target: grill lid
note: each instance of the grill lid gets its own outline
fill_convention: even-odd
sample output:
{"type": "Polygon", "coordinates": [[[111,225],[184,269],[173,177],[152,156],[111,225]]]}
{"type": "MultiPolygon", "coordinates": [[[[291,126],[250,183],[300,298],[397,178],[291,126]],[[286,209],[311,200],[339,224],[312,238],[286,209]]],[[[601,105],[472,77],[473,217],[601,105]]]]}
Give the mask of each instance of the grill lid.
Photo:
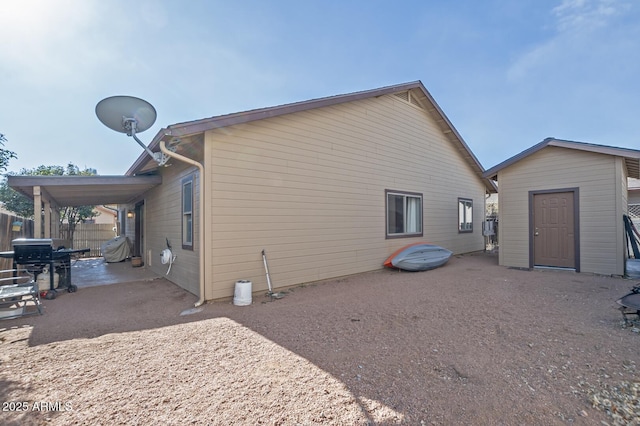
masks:
{"type": "Polygon", "coordinates": [[[38,239],[22,238],[12,240],[12,246],[49,246],[53,247],[53,239],[38,239]]]}

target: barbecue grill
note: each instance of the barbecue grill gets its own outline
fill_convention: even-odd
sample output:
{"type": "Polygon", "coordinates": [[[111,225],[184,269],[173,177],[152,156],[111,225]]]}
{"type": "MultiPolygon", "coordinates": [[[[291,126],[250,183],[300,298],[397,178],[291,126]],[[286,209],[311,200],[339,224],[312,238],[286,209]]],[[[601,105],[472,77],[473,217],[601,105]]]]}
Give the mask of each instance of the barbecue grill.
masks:
{"type": "Polygon", "coordinates": [[[43,270],[48,269],[50,280],[49,290],[47,290],[44,297],[47,299],[55,299],[57,291],[65,290],[71,293],[76,291],[78,287],[71,283],[71,270],[70,266],[72,254],[83,253],[89,252],[90,248],[82,249],[69,249],[65,247],[66,241],[57,239],[33,239],[21,238],[12,240],[13,250],[13,266],[15,270],[19,265],[36,275],[41,274],[43,270]],[[55,285],[54,276],[55,272],[59,274],[59,281],[57,287],[55,285]]]}

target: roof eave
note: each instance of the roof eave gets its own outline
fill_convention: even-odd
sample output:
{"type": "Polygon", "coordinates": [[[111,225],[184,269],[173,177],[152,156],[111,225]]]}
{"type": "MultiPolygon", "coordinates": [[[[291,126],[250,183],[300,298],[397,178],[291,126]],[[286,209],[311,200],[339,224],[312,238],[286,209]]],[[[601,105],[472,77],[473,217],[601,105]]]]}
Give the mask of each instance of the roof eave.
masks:
{"type": "MultiPolygon", "coordinates": [[[[477,175],[483,182],[488,192],[493,193],[497,192],[497,187],[491,180],[483,177],[484,169],[469,147],[420,80],[411,82],[347,94],[333,96],[247,111],[187,122],[174,124],[160,130],[153,139],[149,146],[152,151],[156,150],[161,140],[172,138],[183,138],[211,130],[279,116],[349,102],[396,93],[408,90],[416,89],[420,90],[432,107],[431,112],[436,114],[445,134],[453,143],[457,143],[460,151],[477,175]]],[[[138,172],[151,160],[146,153],[142,153],[125,174],[132,175],[138,172]]]]}
{"type": "Polygon", "coordinates": [[[483,178],[484,168],[462,137],[435,100],[421,82],[419,82],[419,87],[427,98],[435,111],[441,119],[446,129],[443,130],[445,134],[450,133],[454,136],[454,142],[458,143],[462,149],[460,151],[470,164],[476,173],[481,179],[485,185],[486,189],[489,193],[497,193],[498,191],[497,187],[494,182],[489,179],[483,178]]]}
{"type": "MultiPolygon", "coordinates": [[[[379,96],[419,87],[426,91],[420,81],[413,82],[353,93],[333,96],[270,107],[240,112],[187,122],[174,124],[160,130],[155,136],[148,146],[152,151],[156,150],[161,140],[165,138],[180,138],[194,135],[215,129],[283,115],[363,99],[375,96],[379,96]]],[[[137,159],[125,174],[132,175],[139,171],[150,159],[145,151],[137,159]]]]}
{"type": "Polygon", "coordinates": [[[558,147],[621,157],[625,159],[629,176],[640,178],[640,151],[631,149],[607,146],[575,141],[562,140],[553,138],[546,138],[541,142],[502,162],[484,172],[483,177],[494,180],[497,179],[498,172],[506,168],[548,146],[558,147]]]}

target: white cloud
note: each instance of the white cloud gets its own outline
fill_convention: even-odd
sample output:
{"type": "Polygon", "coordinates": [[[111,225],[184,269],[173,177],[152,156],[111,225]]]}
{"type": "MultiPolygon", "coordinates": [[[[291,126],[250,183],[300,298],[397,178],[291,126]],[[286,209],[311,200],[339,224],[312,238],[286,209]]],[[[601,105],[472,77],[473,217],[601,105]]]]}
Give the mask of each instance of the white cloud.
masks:
{"type": "Polygon", "coordinates": [[[617,0],[563,0],[560,5],[552,9],[552,13],[557,19],[556,28],[561,32],[567,31],[580,32],[588,32],[608,26],[613,18],[620,15],[629,9],[630,5],[625,2],[617,0]]]}
{"type": "Polygon", "coordinates": [[[557,77],[569,76],[579,80],[582,75],[589,74],[596,69],[609,66],[624,59],[617,56],[621,48],[620,41],[627,39],[632,46],[625,45],[623,50],[627,52],[635,46],[640,48],[636,35],[638,31],[637,24],[625,22],[625,15],[632,9],[629,3],[617,0],[563,0],[560,5],[552,9],[550,15],[552,20],[548,26],[554,29],[554,33],[548,38],[520,54],[513,62],[507,72],[507,81],[514,84],[520,84],[528,79],[533,79],[541,74],[552,74],[557,77]]]}

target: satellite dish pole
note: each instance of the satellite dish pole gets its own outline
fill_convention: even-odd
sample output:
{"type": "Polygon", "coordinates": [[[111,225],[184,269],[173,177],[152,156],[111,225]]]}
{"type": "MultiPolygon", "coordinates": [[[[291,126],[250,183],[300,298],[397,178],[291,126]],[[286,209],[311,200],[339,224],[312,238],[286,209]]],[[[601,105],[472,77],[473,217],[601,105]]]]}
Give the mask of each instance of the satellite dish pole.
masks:
{"type": "Polygon", "coordinates": [[[161,167],[171,158],[188,163],[198,168],[200,177],[199,190],[199,218],[198,223],[200,235],[199,240],[199,281],[200,292],[199,299],[195,304],[195,308],[205,303],[205,265],[204,261],[205,251],[205,220],[204,202],[205,196],[204,166],[197,161],[179,154],[167,147],[163,139],[159,141],[160,152],[153,152],[137,138],[136,134],[148,130],[156,120],[157,114],[155,108],[148,102],[132,96],[113,96],[104,99],[97,104],[95,109],[98,119],[106,126],[118,132],[124,133],[132,137],[161,167]]]}
{"type": "Polygon", "coordinates": [[[106,126],[118,132],[124,133],[131,137],[161,166],[167,163],[170,157],[166,156],[163,152],[154,152],[149,148],[137,137],[137,133],[146,131],[153,125],[156,119],[157,115],[155,108],[148,102],[138,98],[130,96],[113,96],[104,99],[96,105],[96,114],[99,120],[106,126]]]}

